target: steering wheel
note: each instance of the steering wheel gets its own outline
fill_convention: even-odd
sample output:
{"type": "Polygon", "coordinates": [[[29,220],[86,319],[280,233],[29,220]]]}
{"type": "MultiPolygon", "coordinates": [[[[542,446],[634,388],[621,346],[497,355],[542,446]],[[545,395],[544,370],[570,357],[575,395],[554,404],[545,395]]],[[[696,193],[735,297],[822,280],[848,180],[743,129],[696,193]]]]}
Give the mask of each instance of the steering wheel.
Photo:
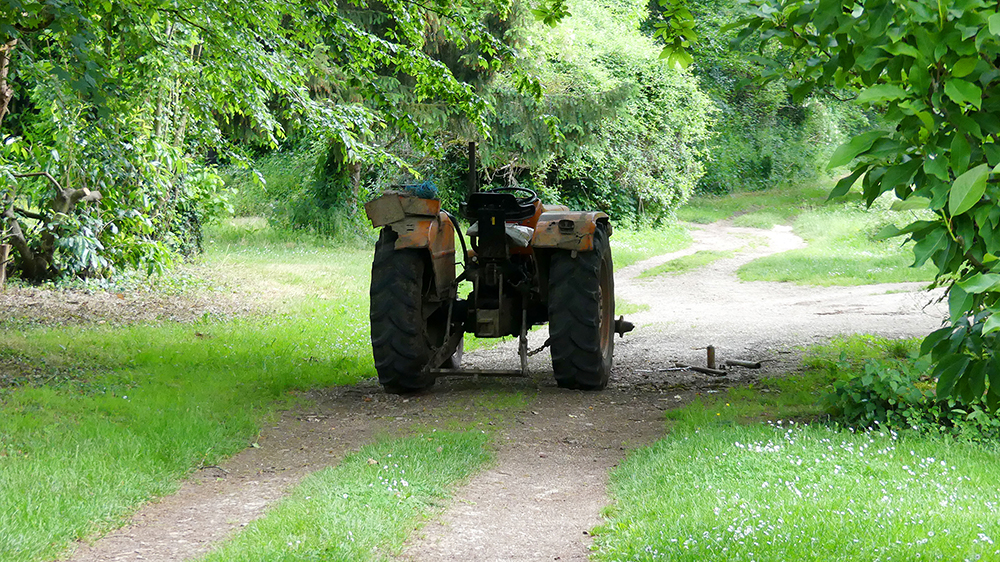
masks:
{"type": "Polygon", "coordinates": [[[498,186],[488,190],[488,192],[495,193],[509,193],[514,194],[519,205],[529,205],[534,203],[538,199],[537,195],[533,190],[519,186],[498,186]],[[518,194],[523,194],[519,196],[518,194]]]}

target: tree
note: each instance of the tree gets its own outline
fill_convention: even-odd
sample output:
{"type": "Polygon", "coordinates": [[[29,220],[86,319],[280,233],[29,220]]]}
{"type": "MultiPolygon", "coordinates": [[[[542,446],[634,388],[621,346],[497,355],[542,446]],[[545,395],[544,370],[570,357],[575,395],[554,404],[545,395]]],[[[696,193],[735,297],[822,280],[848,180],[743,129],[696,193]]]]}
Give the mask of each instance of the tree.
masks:
{"type": "Polygon", "coordinates": [[[574,12],[553,29],[530,25],[525,33],[533,48],[523,56],[523,63],[540,81],[543,93],[538,99],[520,92],[501,78],[493,86],[496,111],[490,123],[493,139],[481,152],[487,175],[499,182],[526,183],[567,204],[604,210],[619,220],[659,221],[668,216],[688,198],[702,172],[702,149],[708,138],[714,108],[694,77],[661,57],[662,47],[641,26],[652,17],[645,0],[590,1],[576,0],[564,6],[574,12]]]}
{"type": "MultiPolygon", "coordinates": [[[[0,155],[0,173],[5,181],[3,220],[18,249],[21,273],[35,281],[70,274],[102,274],[124,265],[145,265],[153,269],[197,244],[199,224],[219,205],[219,182],[207,160],[242,160],[245,137],[272,148],[292,129],[309,129],[322,138],[335,139],[347,163],[390,157],[378,132],[390,127],[415,140],[426,136],[418,123],[408,117],[407,104],[433,102],[453,109],[482,129],[488,104],[422,48],[430,29],[463,45],[476,41],[484,52],[498,52],[498,43],[476,20],[466,17],[467,5],[386,0],[379,2],[379,32],[358,24],[349,14],[355,4],[305,0],[124,0],[0,0],[0,115],[4,140],[0,155]],[[72,197],[68,206],[52,206],[63,190],[101,194],[100,205],[78,205],[97,196],[72,197]],[[401,100],[384,80],[385,75],[408,76],[411,95],[401,100]],[[322,82],[336,95],[317,95],[322,82]]],[[[481,57],[477,64],[496,64],[493,58],[481,57]]]]}
{"type": "Polygon", "coordinates": [[[843,196],[860,180],[864,198],[869,203],[890,190],[901,200],[897,208],[929,209],[934,217],[882,232],[886,236],[906,236],[914,243],[915,267],[930,260],[938,267],[937,282],[947,288],[951,324],[927,336],[921,349],[934,359],[938,395],[959,397],[969,402],[983,398],[992,410],[1000,406],[1000,188],[1000,94],[1000,15],[995,4],[976,0],[929,2],[921,0],[754,0],[751,16],[739,23],[741,40],[757,34],[762,55],[767,44],[777,42],[795,53],[787,64],[762,56],[767,67],[765,79],[786,78],[797,100],[821,89],[855,93],[858,103],[881,109],[891,126],[862,133],[837,149],[829,164],[831,168],[852,164],[852,172],[837,184],[830,197],[843,196]]]}

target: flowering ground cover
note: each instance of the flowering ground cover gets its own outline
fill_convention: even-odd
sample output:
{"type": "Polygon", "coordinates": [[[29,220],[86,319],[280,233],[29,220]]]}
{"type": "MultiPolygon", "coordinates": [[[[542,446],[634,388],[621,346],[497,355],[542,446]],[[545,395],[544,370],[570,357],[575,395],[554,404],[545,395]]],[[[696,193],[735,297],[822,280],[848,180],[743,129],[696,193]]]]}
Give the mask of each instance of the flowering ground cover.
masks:
{"type": "Polygon", "coordinates": [[[1000,468],[994,447],[977,444],[962,444],[935,438],[881,431],[850,432],[827,427],[780,423],[761,423],[749,426],[719,425],[701,428],[683,427],[656,445],[636,453],[613,474],[613,489],[618,501],[601,536],[598,560],[776,561],[781,560],[983,560],[1000,558],[1000,468]]]}

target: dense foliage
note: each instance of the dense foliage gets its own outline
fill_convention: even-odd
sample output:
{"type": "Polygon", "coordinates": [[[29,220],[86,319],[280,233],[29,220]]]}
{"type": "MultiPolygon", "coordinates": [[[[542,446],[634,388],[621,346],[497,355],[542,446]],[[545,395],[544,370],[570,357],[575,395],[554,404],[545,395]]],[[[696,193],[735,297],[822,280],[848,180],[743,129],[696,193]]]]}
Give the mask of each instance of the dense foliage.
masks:
{"type": "Polygon", "coordinates": [[[4,141],[0,169],[6,181],[4,219],[22,274],[34,281],[73,274],[103,274],[124,266],[146,265],[152,269],[197,246],[200,223],[222,208],[218,194],[219,180],[209,164],[216,160],[241,161],[247,147],[273,147],[292,130],[307,130],[336,150],[344,165],[390,158],[383,134],[399,135],[419,144],[428,138],[408,105],[437,103],[483,129],[486,103],[423,47],[430,34],[459,47],[467,64],[483,69],[499,66],[508,52],[477,21],[464,15],[480,7],[424,6],[407,2],[383,2],[368,12],[347,3],[189,0],[167,3],[150,0],[118,2],[4,0],[0,6],[0,102],[4,141]]]}
{"type": "Polygon", "coordinates": [[[497,171],[497,181],[521,181],[548,192],[559,202],[607,211],[618,220],[663,219],[687,199],[702,173],[703,148],[709,137],[714,107],[691,74],[672,68],[659,57],[661,49],[640,27],[650,17],[645,3],[627,0],[615,2],[575,2],[573,14],[553,30],[535,28],[527,36],[533,45],[528,68],[538,76],[545,90],[541,99],[535,102],[501,82],[495,89],[497,108],[492,128],[494,138],[483,155],[484,164],[497,171]]]}
{"type": "MultiPolygon", "coordinates": [[[[915,362],[909,359],[872,360],[864,364],[859,374],[836,384],[832,392],[824,397],[825,404],[833,415],[834,421],[856,428],[884,427],[899,430],[913,430],[924,433],[941,434],[972,440],[993,440],[1000,434],[1000,419],[990,413],[981,399],[968,402],[956,397],[938,398],[930,375],[932,367],[926,359],[915,362]]],[[[849,366],[841,365],[840,369],[849,370],[849,366]]]]}
{"type": "Polygon", "coordinates": [[[336,3],[204,0],[107,2],[1,0],[0,32],[8,39],[0,53],[0,107],[6,107],[0,165],[5,178],[3,218],[21,276],[37,281],[69,275],[108,275],[123,267],[157,268],[198,249],[201,223],[229,210],[228,198],[245,214],[265,214],[283,226],[333,233],[357,230],[359,202],[393,184],[434,181],[447,205],[454,210],[464,191],[466,142],[479,141],[482,183],[520,184],[539,190],[547,201],[607,211],[620,221],[656,222],[670,216],[694,190],[718,192],[757,188],[814,176],[816,165],[845,132],[869,122],[825,97],[794,104],[779,88],[744,87],[762,66],[730,46],[717,28],[743,13],[732,0],[717,0],[689,9],[682,0],[560,0],[532,3],[493,0],[425,4],[397,1],[336,3]],[[234,179],[242,194],[223,184],[234,179]],[[704,23],[695,36],[694,18],[704,23]]]}
{"type": "MultiPolygon", "coordinates": [[[[864,113],[855,105],[820,92],[801,100],[792,100],[782,76],[765,85],[755,81],[767,67],[749,42],[731,43],[735,34],[726,27],[748,15],[746,4],[727,0],[712,0],[691,5],[698,23],[699,41],[690,48],[695,60],[692,71],[718,108],[715,134],[706,151],[706,174],[698,183],[698,192],[717,194],[746,190],[766,189],[789,184],[802,184],[816,181],[825,175],[823,167],[835,148],[854,133],[871,128],[874,115],[864,113]]],[[[791,50],[779,45],[770,45],[765,53],[780,60],[788,60],[791,50]]]]}
{"type": "Polygon", "coordinates": [[[1000,77],[1000,18],[995,5],[976,0],[932,4],[916,0],[825,0],[817,2],[760,1],[741,34],[747,38],[759,32],[760,46],[775,41],[796,52],[787,65],[771,58],[767,77],[787,79],[797,99],[821,89],[834,88],[857,92],[857,102],[884,110],[888,126],[861,134],[839,148],[830,162],[831,168],[853,163],[852,173],[839,182],[832,195],[844,195],[859,179],[867,202],[890,190],[902,201],[901,206],[930,209],[933,219],[916,221],[906,227],[886,229],[885,236],[906,236],[914,242],[915,266],[931,260],[938,269],[938,282],[947,287],[952,323],[926,338],[921,349],[934,359],[938,396],[961,396],[967,403],[984,397],[991,410],[1000,406],[1000,291],[1000,211],[997,179],[1000,163],[1000,97],[995,95],[1000,77]]]}

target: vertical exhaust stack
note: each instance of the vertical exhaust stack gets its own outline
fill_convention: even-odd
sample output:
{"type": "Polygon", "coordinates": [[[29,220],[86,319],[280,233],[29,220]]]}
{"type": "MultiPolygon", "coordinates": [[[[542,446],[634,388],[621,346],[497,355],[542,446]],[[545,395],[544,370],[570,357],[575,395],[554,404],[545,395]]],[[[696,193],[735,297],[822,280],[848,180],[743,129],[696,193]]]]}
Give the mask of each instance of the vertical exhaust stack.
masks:
{"type": "Polygon", "coordinates": [[[477,150],[475,141],[470,141],[468,144],[468,166],[467,181],[468,195],[478,192],[477,156],[477,150]]]}

